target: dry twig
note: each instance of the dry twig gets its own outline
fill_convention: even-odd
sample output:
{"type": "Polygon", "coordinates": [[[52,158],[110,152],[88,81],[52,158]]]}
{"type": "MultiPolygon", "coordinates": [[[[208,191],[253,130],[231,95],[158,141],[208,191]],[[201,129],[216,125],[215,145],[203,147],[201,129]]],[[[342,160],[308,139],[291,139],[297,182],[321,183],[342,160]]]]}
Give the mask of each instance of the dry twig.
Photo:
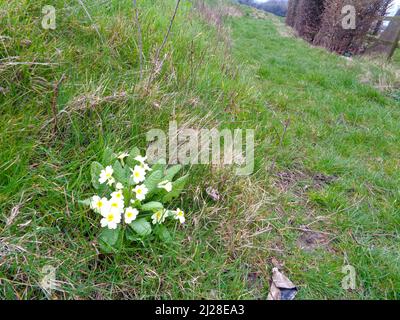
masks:
{"type": "Polygon", "coordinates": [[[58,131],[58,127],[57,108],[57,101],[61,84],[65,77],[65,74],[63,74],[56,84],[54,86],[52,102],[51,106],[53,115],[54,122],[53,133],[55,133],[58,131]]]}
{"type": "Polygon", "coordinates": [[[143,45],[142,36],[141,25],[139,19],[139,14],[136,0],[133,0],[133,2],[135,10],[135,22],[137,26],[138,32],[138,42],[139,46],[140,64],[140,80],[142,80],[143,76],[143,45]]]}
{"type": "Polygon", "coordinates": [[[173,15],[170,20],[170,23],[161,45],[157,50],[154,61],[154,64],[152,72],[151,72],[147,86],[149,86],[153,79],[155,74],[156,74],[161,70],[165,57],[161,62],[159,61],[160,57],[160,55],[165,46],[168,39],[175,19],[181,0],[177,0],[177,1],[173,15]]]}

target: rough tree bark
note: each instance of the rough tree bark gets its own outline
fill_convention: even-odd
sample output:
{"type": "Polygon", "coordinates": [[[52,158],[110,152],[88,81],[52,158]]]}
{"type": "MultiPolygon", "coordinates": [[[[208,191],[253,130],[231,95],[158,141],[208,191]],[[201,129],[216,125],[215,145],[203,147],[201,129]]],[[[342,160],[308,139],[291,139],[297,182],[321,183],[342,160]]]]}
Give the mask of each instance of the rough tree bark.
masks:
{"type": "MultiPolygon", "coordinates": [[[[384,17],[387,14],[389,7],[391,4],[393,0],[384,0],[384,2],[381,9],[378,14],[379,14],[380,17],[384,17]]],[[[383,24],[383,20],[379,19],[378,19],[375,24],[372,34],[374,35],[378,35],[381,30],[383,24]]]]}
{"type": "Polygon", "coordinates": [[[341,54],[348,53],[358,54],[365,50],[365,40],[366,36],[374,27],[379,28],[376,24],[377,17],[385,13],[392,0],[290,0],[288,9],[287,24],[293,26],[300,36],[314,45],[322,46],[330,50],[341,54]],[[355,19],[356,25],[356,29],[348,29],[344,28],[342,23],[346,14],[342,13],[343,8],[348,5],[354,6],[356,14],[355,19]]]}
{"type": "Polygon", "coordinates": [[[337,52],[343,54],[348,52],[354,54],[361,53],[364,49],[363,44],[366,36],[370,30],[385,0],[337,0],[327,2],[325,8],[320,29],[313,42],[313,44],[327,48],[328,50],[337,52]],[[342,8],[347,5],[354,5],[356,12],[356,29],[344,29],[342,25],[343,14],[342,13],[342,8]]]}
{"type": "Polygon", "coordinates": [[[324,4],[327,0],[299,0],[296,8],[294,26],[295,29],[301,37],[310,42],[312,42],[315,36],[320,28],[322,14],[324,10],[324,4]]]}
{"type": "Polygon", "coordinates": [[[298,3],[299,3],[299,0],[289,0],[288,5],[288,10],[286,18],[286,24],[292,27],[294,27],[296,15],[298,3]]]}
{"type": "MultiPolygon", "coordinates": [[[[384,30],[379,38],[373,46],[367,50],[367,54],[380,54],[385,55],[390,59],[397,47],[400,37],[400,18],[391,21],[387,28],[384,30]]],[[[400,17],[400,8],[396,13],[395,17],[400,17]]]]}

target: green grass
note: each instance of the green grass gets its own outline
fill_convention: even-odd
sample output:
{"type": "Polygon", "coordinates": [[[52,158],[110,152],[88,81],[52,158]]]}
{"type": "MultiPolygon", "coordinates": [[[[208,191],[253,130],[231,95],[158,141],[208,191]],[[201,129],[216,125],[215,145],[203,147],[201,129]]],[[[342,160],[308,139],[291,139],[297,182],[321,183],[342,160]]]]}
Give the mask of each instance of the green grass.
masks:
{"type": "Polygon", "coordinates": [[[396,299],[400,290],[399,237],[399,102],[394,99],[397,91],[396,64],[381,66],[379,62],[356,59],[349,61],[282,33],[284,27],[269,15],[256,20],[252,10],[242,7],[243,17],[223,17],[224,26],[219,29],[183,1],[162,57],[166,54],[162,72],[147,86],[155,52],[162,41],[174,7],[174,1],[138,1],[143,32],[145,65],[144,80],[139,81],[139,55],[132,1],[109,0],[103,6],[87,0],[87,8],[101,35],[101,39],[77,1],[54,1],[57,12],[57,29],[45,31],[40,26],[42,8],[47,1],[12,1],[0,6],[0,35],[11,37],[0,42],[0,58],[19,56],[18,61],[52,62],[52,65],[0,65],[0,86],[8,91],[0,96],[0,264],[0,297],[9,299],[88,298],[265,299],[274,259],[289,278],[299,286],[299,299],[396,299]],[[99,254],[96,237],[100,230],[99,217],[77,202],[92,195],[89,168],[91,161],[100,159],[107,145],[122,152],[134,145],[146,148],[145,133],[152,128],[166,129],[172,119],[192,127],[254,128],[256,132],[256,171],[249,177],[236,177],[232,168],[192,167],[190,184],[176,204],[188,212],[187,224],[182,227],[171,224],[175,241],[167,245],[152,239],[114,255],[99,254]],[[48,297],[40,287],[44,265],[53,265],[61,288],[48,297]],[[350,292],[341,288],[342,265],[353,265],[357,273],[357,289],[350,292]],[[59,129],[54,134],[51,108],[54,84],[65,74],[57,100],[59,129]],[[319,235],[321,243],[305,250],[301,244],[305,235],[319,235]],[[217,189],[223,198],[215,203],[204,192],[209,185],[217,189]],[[316,174],[337,178],[331,183],[317,183],[316,174]],[[385,92],[375,88],[383,80],[390,85],[385,92]],[[18,213],[10,224],[8,218],[19,203],[18,213]],[[304,233],[305,225],[314,232],[304,233]]]}

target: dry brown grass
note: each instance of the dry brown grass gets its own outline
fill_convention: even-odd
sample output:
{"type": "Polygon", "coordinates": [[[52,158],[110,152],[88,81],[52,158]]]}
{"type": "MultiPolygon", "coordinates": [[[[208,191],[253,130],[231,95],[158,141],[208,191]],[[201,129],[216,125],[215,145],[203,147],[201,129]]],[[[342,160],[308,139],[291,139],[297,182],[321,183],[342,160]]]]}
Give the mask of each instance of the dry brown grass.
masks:
{"type": "Polygon", "coordinates": [[[223,21],[225,17],[240,17],[244,15],[238,8],[234,6],[230,6],[222,3],[218,3],[218,6],[212,7],[205,3],[204,0],[197,0],[195,3],[195,8],[206,21],[211,24],[217,27],[218,29],[223,28],[223,21]]]}
{"type": "Polygon", "coordinates": [[[98,95],[96,92],[79,96],[74,99],[64,110],[64,112],[76,112],[83,111],[87,109],[93,109],[103,104],[108,103],[113,103],[121,101],[125,101],[127,98],[127,93],[123,91],[121,92],[114,92],[113,94],[104,96],[98,95]]]}
{"type": "Polygon", "coordinates": [[[372,85],[377,89],[382,92],[389,92],[400,89],[400,70],[397,65],[388,61],[382,57],[373,57],[364,56],[358,60],[363,71],[359,76],[360,82],[372,85]]]}
{"type": "Polygon", "coordinates": [[[267,243],[258,240],[264,233],[269,233],[272,229],[268,222],[271,207],[273,206],[274,198],[262,185],[249,177],[237,177],[229,167],[214,169],[214,173],[215,179],[206,183],[203,187],[198,187],[194,192],[196,201],[203,206],[201,213],[194,221],[195,225],[212,223],[216,225],[216,235],[224,245],[228,254],[232,261],[240,257],[246,259],[251,266],[261,255],[265,261],[266,255],[270,249],[267,243]],[[213,199],[207,194],[207,190],[212,189],[219,193],[219,200],[213,199]],[[205,205],[212,199],[212,204],[205,205]],[[232,195],[236,195],[233,200],[232,195]]]}
{"type": "Polygon", "coordinates": [[[274,25],[276,29],[280,36],[284,37],[288,37],[295,38],[297,35],[296,31],[292,28],[288,26],[284,23],[276,16],[267,12],[266,12],[252,8],[251,16],[256,19],[261,19],[270,20],[274,25]]]}
{"type": "Polygon", "coordinates": [[[72,114],[78,115],[82,115],[88,110],[94,110],[99,107],[106,104],[111,104],[125,102],[130,97],[126,91],[117,91],[110,94],[105,94],[106,86],[99,86],[93,91],[81,94],[73,99],[60,111],[52,118],[43,124],[43,129],[56,120],[59,121],[61,120],[61,125],[64,126],[68,123],[68,119],[70,120],[72,114]]]}
{"type": "Polygon", "coordinates": [[[220,40],[225,43],[228,48],[232,47],[231,46],[231,42],[230,31],[228,27],[224,23],[224,19],[227,17],[241,17],[243,14],[240,9],[234,6],[229,6],[224,3],[220,2],[215,6],[212,7],[206,4],[204,0],[197,0],[194,5],[197,11],[204,21],[213,26],[217,29],[218,33],[217,33],[220,40]]]}

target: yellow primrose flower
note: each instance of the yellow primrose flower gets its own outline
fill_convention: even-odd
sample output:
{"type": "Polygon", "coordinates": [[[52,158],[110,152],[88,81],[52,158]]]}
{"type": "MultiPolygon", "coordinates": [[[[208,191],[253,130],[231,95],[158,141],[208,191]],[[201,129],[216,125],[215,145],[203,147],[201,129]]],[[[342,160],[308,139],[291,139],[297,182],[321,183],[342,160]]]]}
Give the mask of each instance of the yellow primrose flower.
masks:
{"type": "Polygon", "coordinates": [[[121,222],[121,212],[116,212],[116,211],[112,209],[110,202],[108,205],[104,206],[101,212],[101,214],[103,217],[100,222],[102,227],[107,227],[110,229],[116,229],[118,224],[121,222]]]}
{"type": "Polygon", "coordinates": [[[97,196],[93,196],[91,200],[90,207],[95,211],[99,213],[100,213],[103,207],[108,205],[108,200],[105,198],[100,198],[100,197],[96,195],[97,196]]]}
{"type": "MultiPolygon", "coordinates": [[[[115,181],[112,176],[113,172],[113,170],[112,166],[107,166],[103,171],[102,169],[100,175],[99,179],[99,183],[103,184],[104,183],[107,181],[109,185],[110,181],[114,180],[115,181]]],[[[111,185],[113,183],[112,181],[111,185]]]]}
{"type": "Polygon", "coordinates": [[[139,212],[136,208],[128,207],[125,211],[125,223],[129,224],[136,219],[139,212]]]}
{"type": "Polygon", "coordinates": [[[121,214],[123,212],[124,208],[124,204],[123,200],[114,198],[111,198],[109,202],[108,201],[109,206],[109,210],[110,210],[117,213],[121,214]]]}
{"type": "Polygon", "coordinates": [[[132,177],[133,179],[135,184],[142,182],[145,180],[145,175],[146,173],[144,169],[140,166],[136,165],[133,170],[131,168],[132,173],[132,177]]]}
{"type": "Polygon", "coordinates": [[[181,209],[177,208],[175,212],[175,216],[174,217],[175,219],[180,221],[181,225],[182,224],[185,222],[185,218],[184,213],[181,209]]]}
{"type": "Polygon", "coordinates": [[[118,190],[112,193],[111,194],[111,198],[114,199],[120,200],[124,200],[124,198],[122,190],[118,190]]]}
{"type": "Polygon", "coordinates": [[[160,182],[157,186],[158,188],[162,188],[166,190],[167,192],[171,192],[172,188],[172,183],[167,180],[160,182]]]}
{"type": "Polygon", "coordinates": [[[164,222],[167,216],[167,212],[164,208],[163,210],[159,210],[156,212],[151,216],[153,225],[154,224],[160,224],[164,222]]]}
{"type": "Polygon", "coordinates": [[[133,193],[134,191],[136,195],[136,199],[140,200],[141,201],[145,199],[146,195],[148,192],[148,190],[146,186],[142,184],[143,185],[138,185],[133,189],[133,193]]]}
{"type": "Polygon", "coordinates": [[[106,227],[106,226],[110,229],[116,229],[121,220],[121,215],[117,213],[110,211],[105,217],[101,219],[101,225],[102,227],[106,227]]]}

